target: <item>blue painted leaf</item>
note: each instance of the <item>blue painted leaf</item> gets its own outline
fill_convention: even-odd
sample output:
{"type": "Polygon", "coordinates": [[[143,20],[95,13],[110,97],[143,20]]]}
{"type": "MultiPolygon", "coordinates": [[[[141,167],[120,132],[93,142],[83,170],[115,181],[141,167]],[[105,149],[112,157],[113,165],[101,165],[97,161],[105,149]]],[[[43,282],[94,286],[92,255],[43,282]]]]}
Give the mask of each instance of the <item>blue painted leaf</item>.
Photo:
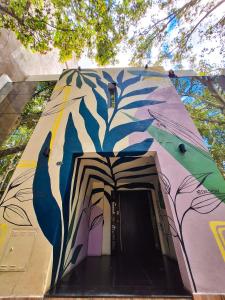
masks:
{"type": "Polygon", "coordinates": [[[103,77],[109,82],[114,82],[113,78],[111,76],[108,72],[102,71],[103,77]]]}
{"type": "Polygon", "coordinates": [[[82,86],[82,82],[80,74],[78,73],[76,81],[76,86],[80,89],[82,86]]]}
{"type": "Polygon", "coordinates": [[[84,75],[96,78],[101,79],[101,78],[97,73],[89,72],[91,73],[86,73],[82,72],[82,75],[84,75]]]}
{"type": "Polygon", "coordinates": [[[52,193],[51,186],[50,178],[48,168],[48,159],[43,154],[45,149],[49,148],[51,137],[51,133],[49,133],[39,153],[36,171],[35,170],[33,185],[33,204],[37,219],[42,230],[45,236],[53,246],[55,239],[55,233],[61,221],[61,216],[59,207],[52,193]]]}
{"type": "Polygon", "coordinates": [[[73,70],[70,69],[63,71],[59,78],[59,80],[62,78],[68,73],[72,71],[73,70]]]}
{"type": "Polygon", "coordinates": [[[153,139],[151,138],[149,138],[139,143],[134,144],[127,147],[118,153],[118,156],[134,156],[143,155],[148,151],[150,147],[153,142],[153,139]]]}
{"type": "Polygon", "coordinates": [[[129,86],[134,84],[138,82],[139,82],[141,77],[140,76],[136,76],[136,77],[131,78],[124,81],[122,85],[122,88],[123,90],[129,86]]]}
{"type": "Polygon", "coordinates": [[[60,270],[60,277],[63,273],[63,269],[66,249],[68,238],[69,217],[70,205],[70,201],[71,187],[73,172],[75,157],[82,155],[83,151],[82,146],[79,140],[76,128],[75,128],[72,116],[70,112],[68,119],[65,132],[65,138],[63,150],[63,157],[62,164],[60,168],[60,190],[62,201],[62,208],[64,224],[64,237],[62,255],[60,270]]]}
{"type": "Polygon", "coordinates": [[[97,153],[101,151],[101,146],[99,138],[99,127],[100,127],[97,121],[90,112],[87,107],[83,98],[80,103],[80,106],[79,111],[84,120],[86,130],[90,137],[95,147],[97,153]]]}
{"type": "Polygon", "coordinates": [[[56,283],[55,282],[60,255],[61,245],[61,231],[62,225],[60,209],[52,193],[51,184],[48,167],[48,159],[43,154],[45,149],[49,148],[51,139],[51,133],[49,133],[44,142],[38,156],[37,166],[35,172],[33,184],[33,205],[37,220],[42,231],[45,236],[53,247],[53,261],[52,280],[52,284],[56,283]]]}
{"type": "Polygon", "coordinates": [[[103,82],[102,80],[97,78],[96,81],[99,87],[101,87],[104,91],[107,98],[107,102],[110,97],[109,90],[108,89],[108,85],[103,82]]]}
{"type": "Polygon", "coordinates": [[[71,170],[70,172],[73,156],[78,156],[82,155],[83,151],[81,143],[79,139],[77,131],[73,121],[72,115],[70,112],[68,119],[65,132],[65,137],[63,151],[63,157],[62,164],[60,170],[60,190],[62,198],[63,200],[68,189],[69,179],[71,174],[71,170]]]}
{"type": "Polygon", "coordinates": [[[72,264],[75,264],[79,255],[80,252],[83,246],[84,245],[81,244],[77,245],[74,251],[71,261],[72,264]]]}
{"type": "Polygon", "coordinates": [[[158,88],[156,87],[152,87],[148,88],[145,88],[137,90],[135,90],[126,94],[125,95],[121,97],[121,100],[127,97],[135,96],[140,95],[149,94],[155,90],[156,89],[158,88]]]}
{"type": "Polygon", "coordinates": [[[109,133],[105,138],[103,146],[104,152],[108,152],[113,151],[113,149],[116,143],[126,137],[130,134],[136,132],[142,132],[146,131],[153,121],[155,119],[146,119],[144,120],[136,121],[125,124],[120,125],[115,127],[109,131],[109,133]]]}
{"type": "Polygon", "coordinates": [[[71,85],[72,80],[74,75],[76,71],[74,71],[69,75],[67,76],[66,83],[67,86],[71,85]]]}
{"type": "Polygon", "coordinates": [[[82,76],[85,83],[92,88],[96,88],[96,84],[89,79],[85,76],[82,76]]]}
{"type": "Polygon", "coordinates": [[[124,72],[124,70],[120,71],[120,72],[117,77],[117,81],[119,85],[121,85],[123,80],[124,72]]]}
{"type": "Polygon", "coordinates": [[[120,108],[121,109],[128,109],[139,108],[145,106],[153,105],[163,103],[166,101],[162,101],[148,100],[138,100],[140,101],[135,101],[128,104],[120,108]]]}
{"type": "Polygon", "coordinates": [[[105,120],[106,123],[108,120],[108,108],[106,100],[95,90],[97,89],[93,89],[93,92],[95,96],[97,103],[97,110],[98,114],[105,120]]]}

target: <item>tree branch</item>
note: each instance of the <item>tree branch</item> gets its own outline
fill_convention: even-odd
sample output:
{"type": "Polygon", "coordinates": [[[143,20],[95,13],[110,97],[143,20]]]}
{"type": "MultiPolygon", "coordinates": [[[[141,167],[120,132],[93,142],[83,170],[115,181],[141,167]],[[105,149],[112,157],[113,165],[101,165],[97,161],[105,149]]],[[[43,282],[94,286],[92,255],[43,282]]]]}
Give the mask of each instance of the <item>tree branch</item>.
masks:
{"type": "Polygon", "coordinates": [[[7,149],[0,150],[0,158],[2,158],[9,155],[14,154],[15,154],[24,150],[27,144],[28,143],[24,144],[11,148],[7,148],[7,149]]]}

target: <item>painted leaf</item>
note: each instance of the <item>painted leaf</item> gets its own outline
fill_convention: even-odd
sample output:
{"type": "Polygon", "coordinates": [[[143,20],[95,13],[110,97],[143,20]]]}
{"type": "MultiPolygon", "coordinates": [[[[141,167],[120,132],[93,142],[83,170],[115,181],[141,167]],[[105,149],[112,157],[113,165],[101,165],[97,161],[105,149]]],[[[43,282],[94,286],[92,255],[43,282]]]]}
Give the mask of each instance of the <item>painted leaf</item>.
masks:
{"type": "Polygon", "coordinates": [[[76,157],[82,155],[83,151],[82,146],[80,142],[76,128],[73,121],[72,115],[70,112],[68,119],[65,132],[65,139],[63,149],[63,156],[62,163],[60,169],[60,190],[62,201],[62,207],[64,226],[64,237],[62,255],[62,259],[60,273],[61,275],[63,272],[63,268],[68,237],[69,223],[70,202],[71,188],[72,181],[74,166],[76,157]]]}
{"type": "Polygon", "coordinates": [[[83,151],[81,143],[78,136],[77,130],[74,124],[72,115],[70,112],[68,119],[65,132],[65,137],[63,149],[63,157],[62,164],[60,170],[60,191],[62,198],[63,200],[68,189],[70,190],[70,182],[71,168],[73,157],[82,155],[83,151]]]}
{"type": "Polygon", "coordinates": [[[50,243],[53,247],[53,257],[52,278],[51,285],[53,286],[56,280],[61,248],[61,233],[62,227],[61,214],[60,209],[52,193],[51,184],[48,167],[48,159],[43,155],[44,149],[49,148],[51,139],[51,133],[49,133],[46,138],[39,153],[33,184],[33,205],[37,220],[42,231],[45,236],[50,243]]]}
{"type": "Polygon", "coordinates": [[[86,130],[90,137],[95,147],[97,153],[101,151],[101,146],[99,138],[99,129],[100,127],[97,121],[92,114],[91,114],[86,105],[84,99],[82,99],[80,103],[80,106],[79,111],[84,120],[86,130]]]}
{"type": "Polygon", "coordinates": [[[76,86],[80,89],[82,86],[82,82],[80,74],[78,73],[76,81],[76,86]]]}
{"type": "MultiPolygon", "coordinates": [[[[205,193],[205,194],[195,197],[192,201],[191,205],[191,209],[201,214],[207,214],[211,212],[217,208],[223,202],[214,195],[210,193],[205,193]]],[[[225,201],[225,194],[220,194],[220,198],[222,196],[225,201]]]]}
{"type": "Polygon", "coordinates": [[[11,204],[4,207],[3,216],[4,219],[10,223],[15,225],[22,226],[32,226],[32,225],[27,214],[25,210],[18,206],[18,205],[11,204]]]}
{"type": "Polygon", "coordinates": [[[108,120],[108,109],[106,100],[95,90],[97,89],[93,89],[93,92],[95,96],[97,103],[97,110],[98,114],[105,120],[106,123],[108,120]]]}
{"type": "Polygon", "coordinates": [[[117,174],[124,172],[133,172],[142,171],[149,168],[154,167],[155,167],[155,164],[148,164],[146,165],[146,164],[144,165],[135,167],[127,168],[127,167],[117,172],[114,173],[117,174]]]}
{"type": "Polygon", "coordinates": [[[73,70],[70,69],[63,71],[59,78],[59,80],[62,78],[68,73],[72,71],[73,70]]]}
{"type": "Polygon", "coordinates": [[[81,96],[77,97],[75,97],[71,99],[70,99],[67,101],[66,102],[57,104],[50,108],[46,110],[45,111],[42,115],[43,116],[47,116],[55,114],[62,111],[66,108],[73,104],[74,101],[77,100],[81,99],[83,97],[81,96]]]}
{"type": "Polygon", "coordinates": [[[7,190],[10,190],[24,183],[28,180],[34,176],[34,171],[33,169],[29,169],[21,173],[14,179],[12,181],[9,186],[9,189],[7,190]]]}
{"type": "MultiPolygon", "coordinates": [[[[179,136],[180,138],[184,138],[192,144],[197,146],[203,150],[205,150],[205,147],[203,146],[202,139],[199,135],[192,131],[188,128],[181,124],[176,122],[176,121],[171,119],[164,115],[157,112],[155,112],[149,109],[149,113],[151,117],[152,117],[156,120],[165,128],[171,133],[176,136],[179,136]]],[[[209,157],[209,154],[206,155],[209,157]]]]}
{"type": "Polygon", "coordinates": [[[135,101],[130,103],[126,105],[121,107],[120,109],[127,109],[140,108],[140,107],[152,105],[164,103],[164,101],[160,101],[148,100],[138,100],[140,101],[135,101]]]}
{"type": "Polygon", "coordinates": [[[74,75],[76,71],[74,71],[69,75],[67,76],[66,83],[67,86],[71,85],[73,78],[74,75]]]}
{"type": "MultiPolygon", "coordinates": [[[[99,204],[102,199],[103,201],[103,197],[101,197],[95,201],[91,206],[91,208],[92,208],[98,204],[98,202],[99,204]]],[[[101,190],[101,192],[102,192],[102,191],[101,190]]]]}
{"type": "Polygon", "coordinates": [[[48,167],[48,159],[43,155],[44,149],[49,148],[51,137],[51,133],[49,133],[46,138],[39,153],[36,171],[35,172],[33,186],[33,204],[37,219],[41,229],[45,236],[52,245],[55,243],[55,235],[56,229],[60,226],[61,229],[61,215],[59,207],[52,193],[51,184],[48,167]]]}
{"type": "Polygon", "coordinates": [[[121,84],[122,85],[123,78],[124,74],[124,70],[120,71],[117,77],[117,81],[120,87],[121,84]]]}
{"type": "Polygon", "coordinates": [[[127,147],[118,153],[118,156],[134,156],[143,155],[148,151],[150,147],[153,142],[153,140],[152,138],[148,138],[139,143],[134,144],[127,147]]]}
{"type": "Polygon", "coordinates": [[[90,225],[89,231],[90,229],[90,231],[92,230],[100,224],[104,223],[103,222],[103,213],[101,213],[101,214],[95,217],[92,221],[90,225]]]}
{"type": "Polygon", "coordinates": [[[110,175],[103,169],[98,166],[94,166],[94,165],[92,166],[88,165],[90,166],[85,166],[84,169],[87,170],[91,170],[96,171],[100,173],[100,175],[104,175],[105,177],[103,178],[107,177],[110,178],[110,175]]]}
{"type": "MultiPolygon", "coordinates": [[[[209,170],[213,172],[210,176],[210,180],[205,180],[203,185],[214,194],[213,190],[218,189],[222,192],[225,193],[224,186],[224,179],[221,173],[217,167],[215,162],[207,157],[208,153],[199,149],[197,151],[197,147],[193,148],[193,145],[179,137],[173,135],[164,130],[159,129],[153,125],[148,128],[150,135],[155,138],[164,149],[171,155],[191,174],[195,177],[196,176],[201,173],[208,174],[209,170]],[[174,145],[178,145],[181,143],[185,144],[187,151],[188,155],[184,155],[177,150],[177,148],[174,148],[174,145]],[[193,162],[190,165],[190,156],[193,162]],[[164,143],[165,140],[168,143],[164,143]]],[[[219,193],[218,195],[219,199],[220,197],[219,193]]]]}
{"type": "Polygon", "coordinates": [[[130,134],[136,132],[142,132],[146,131],[153,121],[153,119],[144,119],[146,120],[141,120],[128,123],[120,125],[115,127],[110,130],[108,136],[106,136],[104,143],[104,151],[107,152],[113,151],[113,149],[116,143],[126,137],[130,134]]]}
{"type": "Polygon", "coordinates": [[[60,95],[61,95],[64,90],[66,86],[66,85],[62,87],[61,88],[56,90],[54,89],[52,94],[51,97],[51,101],[53,101],[60,95]]]}
{"type": "MultiPolygon", "coordinates": [[[[74,232],[71,244],[71,250],[74,246],[77,238],[79,228],[80,226],[80,224],[82,220],[83,215],[83,211],[82,211],[79,217],[78,221],[76,225],[75,232],[74,232]]],[[[74,219],[72,220],[73,224],[75,220],[75,213],[74,215],[73,213],[73,217],[74,219]]],[[[73,229],[72,227],[71,232],[73,229]]]]}
{"type": "Polygon", "coordinates": [[[139,89],[130,92],[126,94],[121,97],[121,100],[128,97],[136,96],[140,95],[144,95],[152,93],[156,88],[157,90],[157,87],[151,87],[149,88],[145,88],[141,89],[137,90],[139,89]]]}
{"type": "Polygon", "coordinates": [[[104,180],[106,179],[101,176],[96,175],[92,175],[91,174],[90,179],[95,179],[96,181],[100,181],[106,185],[110,186],[111,188],[115,188],[114,187],[109,180],[104,180]]]}
{"type": "Polygon", "coordinates": [[[159,178],[162,185],[163,190],[168,194],[170,194],[171,190],[171,185],[169,180],[166,175],[161,173],[160,171],[159,173],[159,178]]]}
{"type": "Polygon", "coordinates": [[[97,80],[97,78],[100,79],[102,78],[96,73],[91,72],[89,73],[82,72],[82,76],[83,75],[96,78],[97,80]]]}
{"type": "Polygon", "coordinates": [[[190,193],[192,192],[201,186],[210,174],[212,174],[212,172],[208,172],[210,173],[203,173],[192,175],[190,175],[184,178],[184,180],[183,180],[178,188],[177,193],[181,194],[182,193],[190,193]]]}
{"type": "Polygon", "coordinates": [[[143,182],[137,182],[139,183],[133,182],[135,183],[131,183],[123,184],[119,186],[118,185],[118,190],[121,189],[138,189],[145,188],[150,189],[148,188],[155,189],[153,184],[146,182],[147,183],[143,182]]]}
{"type": "Polygon", "coordinates": [[[92,88],[92,89],[97,87],[95,83],[93,82],[85,76],[82,76],[85,83],[92,88]]]}
{"type": "MultiPolygon", "coordinates": [[[[159,175],[155,172],[153,173],[139,174],[131,175],[121,176],[124,174],[122,173],[121,172],[119,176],[115,176],[117,180],[123,180],[127,181],[125,180],[135,179],[147,177],[151,176],[155,176],[159,175]]],[[[127,170],[128,172],[130,171],[128,170],[127,170]]]]}
{"type": "Polygon", "coordinates": [[[141,77],[139,76],[135,76],[137,77],[133,77],[126,80],[122,83],[121,87],[123,90],[129,86],[134,84],[138,82],[139,82],[141,77]]]}
{"type": "Polygon", "coordinates": [[[109,82],[114,82],[113,78],[111,76],[108,72],[102,71],[103,77],[109,82]]]}
{"type": "Polygon", "coordinates": [[[104,195],[110,204],[112,200],[111,196],[111,193],[110,193],[106,191],[104,191],[104,195]]]}
{"type": "Polygon", "coordinates": [[[20,189],[15,195],[14,197],[21,202],[29,201],[32,200],[33,192],[31,188],[23,188],[25,189],[20,189]]]}
{"type": "Polygon", "coordinates": [[[104,90],[107,100],[107,104],[108,103],[110,96],[108,88],[108,85],[103,82],[102,80],[97,78],[96,81],[98,85],[98,87],[99,87],[104,90]]]}
{"type": "Polygon", "coordinates": [[[71,261],[72,264],[75,264],[79,255],[80,252],[83,246],[84,245],[81,244],[77,245],[74,251],[71,261]]]}
{"type": "Polygon", "coordinates": [[[121,164],[125,164],[129,162],[135,161],[136,160],[140,158],[138,157],[121,157],[123,158],[118,158],[114,163],[113,161],[112,167],[115,168],[116,166],[120,166],[121,164]]]}

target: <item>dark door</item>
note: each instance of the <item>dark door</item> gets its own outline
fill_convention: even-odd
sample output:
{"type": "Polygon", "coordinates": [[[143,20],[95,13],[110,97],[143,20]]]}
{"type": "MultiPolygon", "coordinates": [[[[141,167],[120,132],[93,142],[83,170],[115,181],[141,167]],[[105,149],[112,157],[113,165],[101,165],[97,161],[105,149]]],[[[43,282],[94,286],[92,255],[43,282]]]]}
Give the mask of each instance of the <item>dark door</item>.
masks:
{"type": "Polygon", "coordinates": [[[154,233],[152,223],[151,214],[152,216],[151,210],[154,210],[151,206],[151,202],[148,196],[147,191],[122,191],[117,193],[115,201],[116,203],[116,209],[113,220],[115,221],[114,228],[115,242],[114,240],[115,245],[114,252],[122,254],[132,255],[137,254],[148,254],[152,253],[155,249],[154,233]]]}

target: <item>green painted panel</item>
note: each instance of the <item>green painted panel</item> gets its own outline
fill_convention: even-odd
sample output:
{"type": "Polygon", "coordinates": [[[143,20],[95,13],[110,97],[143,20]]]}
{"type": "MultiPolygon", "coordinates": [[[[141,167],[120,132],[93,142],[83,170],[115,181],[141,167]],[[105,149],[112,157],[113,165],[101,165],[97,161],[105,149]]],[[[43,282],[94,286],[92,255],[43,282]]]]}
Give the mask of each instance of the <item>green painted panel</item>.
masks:
{"type": "Polygon", "coordinates": [[[212,159],[208,152],[202,150],[198,148],[192,144],[180,138],[169,133],[154,126],[149,126],[148,131],[159,143],[166,150],[185,168],[196,178],[196,175],[202,173],[207,173],[211,172],[211,176],[208,176],[203,185],[211,192],[217,196],[220,200],[224,201],[225,186],[225,182],[222,176],[215,163],[212,159]],[[178,145],[182,143],[185,144],[187,150],[184,154],[179,151],[178,145]]]}

